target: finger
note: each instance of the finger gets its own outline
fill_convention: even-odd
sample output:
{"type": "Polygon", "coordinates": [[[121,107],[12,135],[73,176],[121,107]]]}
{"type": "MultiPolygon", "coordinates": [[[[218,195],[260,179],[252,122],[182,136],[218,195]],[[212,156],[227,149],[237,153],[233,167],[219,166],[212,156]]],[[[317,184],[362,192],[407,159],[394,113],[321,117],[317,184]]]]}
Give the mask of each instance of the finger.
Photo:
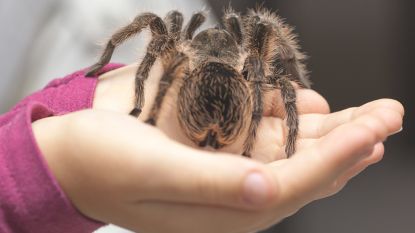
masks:
{"type": "Polygon", "coordinates": [[[361,160],[355,165],[346,171],[333,185],[333,189],[332,194],[334,194],[340,190],[345,186],[348,181],[356,176],[365,170],[369,166],[379,162],[382,160],[384,153],[384,147],[383,143],[377,143],[374,147],[372,152],[361,160]]]}
{"type": "Polygon", "coordinates": [[[302,139],[298,140],[296,145],[297,147],[297,151],[306,150],[310,148],[315,145],[315,144],[319,142],[319,139],[307,138],[306,139],[302,139]]]}
{"type": "Polygon", "coordinates": [[[186,203],[236,207],[239,208],[251,209],[262,208],[270,200],[274,198],[277,189],[272,180],[264,169],[263,165],[244,158],[220,153],[215,154],[188,148],[180,145],[168,146],[168,149],[175,152],[163,151],[159,154],[152,153],[151,159],[144,162],[140,161],[140,167],[145,168],[152,164],[157,163],[151,170],[143,171],[137,171],[136,177],[144,177],[148,174],[152,175],[151,182],[140,183],[135,193],[140,193],[139,197],[135,196],[135,198],[141,201],[152,200],[182,202],[186,203]]]}
{"type": "Polygon", "coordinates": [[[330,108],[328,103],[326,99],[318,93],[316,91],[309,89],[301,89],[297,91],[297,103],[298,111],[300,115],[303,114],[315,113],[326,114],[330,113],[330,108]]]}
{"type": "MultiPolygon", "coordinates": [[[[134,231],[143,232],[158,232],[181,233],[206,233],[255,232],[262,230],[270,226],[288,215],[285,211],[277,209],[265,211],[246,211],[222,207],[203,205],[178,203],[174,202],[147,201],[145,202],[131,204],[125,207],[121,213],[117,213],[116,220],[112,220],[112,223],[134,231]]],[[[99,218],[102,222],[108,219],[114,219],[113,216],[107,216],[99,218]]]]}
{"type": "Polygon", "coordinates": [[[281,159],[286,158],[283,146],[284,146],[285,138],[284,130],[285,130],[284,122],[282,119],[273,117],[263,117],[258,127],[257,131],[257,135],[252,153],[252,158],[256,160],[264,163],[268,163],[277,160],[281,159]]]}
{"type": "MultiPolygon", "coordinates": [[[[262,137],[262,133],[261,136],[257,138],[257,143],[256,141],[255,147],[253,151],[252,158],[263,163],[270,163],[277,160],[281,160],[287,158],[285,151],[285,146],[276,141],[274,137],[262,137]]],[[[296,144],[297,152],[308,149],[315,145],[318,141],[318,139],[299,139],[296,144]]],[[[278,134],[278,132],[274,132],[274,136],[278,134]]]]}
{"type": "Polygon", "coordinates": [[[320,114],[307,114],[300,117],[300,124],[299,137],[304,138],[318,138],[326,134],[335,128],[341,125],[351,121],[365,114],[379,114],[391,130],[391,134],[399,130],[398,126],[401,127],[404,111],[401,104],[397,101],[384,99],[380,100],[374,101],[357,108],[351,108],[341,111],[326,115],[320,114]]]}
{"type": "MultiPolygon", "coordinates": [[[[263,117],[258,128],[256,140],[254,148],[252,152],[252,158],[263,163],[269,163],[276,160],[286,159],[285,146],[286,134],[285,130],[284,121],[281,119],[273,117],[263,117]]],[[[305,138],[307,139],[300,138],[297,142],[296,146],[298,151],[309,148],[316,143],[317,139],[313,139],[305,138]]]]}
{"type": "MultiPolygon", "coordinates": [[[[279,207],[273,210],[257,212],[243,211],[231,209],[208,206],[190,205],[184,205],[180,203],[159,203],[152,202],[140,203],[138,208],[134,209],[135,213],[129,213],[125,216],[135,216],[132,222],[137,223],[143,230],[143,227],[149,231],[155,231],[154,227],[159,225],[155,224],[163,219],[170,219],[164,227],[171,232],[205,232],[198,230],[200,226],[209,225],[213,225],[216,227],[215,232],[228,232],[232,231],[239,232],[244,232],[257,231],[266,228],[297,210],[291,206],[289,207],[290,203],[285,203],[281,200],[274,205],[279,207]],[[144,225],[136,220],[144,218],[136,216],[152,216],[151,221],[146,221],[144,225]],[[235,221],[239,223],[236,230],[234,225],[235,221]],[[191,218],[191,224],[188,223],[191,218]]],[[[375,149],[371,156],[363,160],[354,166],[355,172],[364,168],[359,168],[375,162],[381,150],[375,149]]],[[[204,228],[209,233],[211,229],[204,228]]],[[[124,222],[127,219],[123,218],[124,222]]]]}
{"type": "MultiPolygon", "coordinates": [[[[296,89],[297,99],[296,103],[299,114],[304,114],[315,113],[326,114],[330,112],[329,106],[326,100],[319,94],[313,90],[309,89],[296,89]]],[[[277,90],[265,93],[264,110],[264,116],[272,116],[280,118],[285,118],[285,113],[284,104],[282,101],[281,94],[280,90],[277,90]]]]}
{"type": "MultiPolygon", "coordinates": [[[[328,115],[318,115],[320,114],[305,115],[300,120],[301,123],[299,139],[297,142],[297,146],[298,150],[306,149],[313,145],[316,141],[316,140],[325,135],[338,126],[347,122],[344,118],[348,118],[350,122],[354,120],[359,121],[366,118],[359,119],[359,117],[366,116],[373,116],[376,121],[379,121],[386,126],[387,134],[390,135],[398,131],[402,124],[402,116],[400,112],[393,111],[389,108],[379,108],[380,104],[373,103],[378,106],[374,106],[368,105],[360,110],[357,108],[349,109],[328,115]]],[[[284,123],[281,119],[272,117],[263,117],[259,126],[257,140],[253,152],[253,158],[266,163],[285,158],[284,147],[286,138],[287,130],[284,123]]],[[[368,124],[370,125],[370,120],[368,124]]]]}
{"type": "Polygon", "coordinates": [[[275,170],[275,176],[280,184],[280,198],[287,198],[287,201],[293,201],[300,205],[303,205],[321,196],[321,190],[328,190],[332,183],[342,174],[351,167],[352,167],[378,142],[383,140],[387,135],[386,126],[372,116],[367,116],[366,119],[356,122],[345,124],[335,129],[322,139],[311,149],[299,152],[292,158],[288,160],[284,166],[279,166],[279,170],[275,170]],[[307,198],[301,195],[305,193],[309,194],[307,198]]]}

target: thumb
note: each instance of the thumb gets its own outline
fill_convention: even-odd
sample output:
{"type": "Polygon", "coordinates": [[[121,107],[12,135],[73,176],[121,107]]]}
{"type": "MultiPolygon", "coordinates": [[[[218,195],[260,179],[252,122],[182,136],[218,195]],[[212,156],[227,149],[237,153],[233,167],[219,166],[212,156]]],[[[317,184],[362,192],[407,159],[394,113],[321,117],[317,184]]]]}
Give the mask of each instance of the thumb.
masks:
{"type": "Polygon", "coordinates": [[[265,165],[243,157],[228,154],[203,151],[187,147],[168,138],[158,129],[144,124],[131,117],[115,113],[100,111],[86,111],[78,116],[82,120],[79,127],[71,127],[71,131],[77,128],[83,132],[77,139],[78,146],[72,146],[79,155],[80,144],[86,144],[85,148],[90,148],[83,154],[88,154],[88,164],[93,164],[94,172],[85,171],[91,176],[88,186],[95,185],[94,190],[103,193],[114,195],[130,202],[161,201],[225,206],[250,209],[262,208],[275,196],[276,188],[270,172],[265,165]]]}
{"type": "Polygon", "coordinates": [[[144,153],[147,156],[136,164],[137,168],[135,177],[140,180],[137,184],[137,193],[140,193],[140,200],[152,200],[174,202],[201,204],[248,208],[249,209],[262,207],[273,198],[276,188],[263,165],[248,159],[227,154],[206,152],[186,147],[171,141],[164,143],[163,147],[158,146],[157,148],[151,146],[146,148],[145,145],[138,150],[144,153]]]}

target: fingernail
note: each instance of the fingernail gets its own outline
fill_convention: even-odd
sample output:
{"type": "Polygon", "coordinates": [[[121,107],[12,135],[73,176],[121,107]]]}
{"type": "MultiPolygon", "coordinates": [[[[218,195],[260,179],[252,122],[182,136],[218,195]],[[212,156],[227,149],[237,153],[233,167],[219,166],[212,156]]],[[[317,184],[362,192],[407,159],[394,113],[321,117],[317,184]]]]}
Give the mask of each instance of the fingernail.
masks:
{"type": "Polygon", "coordinates": [[[269,191],[269,186],[263,175],[262,175],[258,173],[252,173],[247,176],[247,177],[244,183],[244,198],[247,203],[256,205],[265,203],[267,199],[269,191]]]}
{"type": "Polygon", "coordinates": [[[403,127],[400,128],[400,129],[395,132],[391,133],[391,135],[394,135],[400,133],[403,129],[403,127]]]}

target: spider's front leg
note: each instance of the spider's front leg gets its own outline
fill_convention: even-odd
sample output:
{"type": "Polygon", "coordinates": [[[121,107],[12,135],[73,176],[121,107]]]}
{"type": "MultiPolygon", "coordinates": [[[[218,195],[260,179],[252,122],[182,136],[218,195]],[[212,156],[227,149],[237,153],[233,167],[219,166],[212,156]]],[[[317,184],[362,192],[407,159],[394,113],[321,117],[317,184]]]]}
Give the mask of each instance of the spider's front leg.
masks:
{"type": "Polygon", "coordinates": [[[243,34],[244,33],[243,26],[241,18],[241,16],[230,7],[227,7],[224,12],[224,16],[222,20],[225,28],[232,36],[234,38],[238,45],[242,46],[244,37],[243,34]]]}
{"type": "Polygon", "coordinates": [[[128,39],[135,35],[139,33],[149,25],[153,36],[167,33],[164,23],[162,19],[156,15],[152,13],[144,13],[139,15],[128,25],[120,29],[114,34],[112,35],[110,40],[107,43],[103,53],[97,63],[90,67],[86,74],[86,77],[94,77],[105,65],[109,63],[115,49],[118,46],[128,39]]]}
{"type": "MultiPolygon", "coordinates": [[[[162,56],[164,72],[159,84],[156,97],[148,118],[145,122],[151,125],[156,125],[161,107],[163,103],[164,98],[174,79],[183,77],[185,67],[187,66],[188,60],[187,56],[175,48],[168,53],[162,56]]],[[[180,12],[174,11],[170,11],[165,19],[166,24],[168,27],[168,32],[177,44],[181,43],[185,40],[191,40],[195,31],[201,26],[206,19],[206,12],[198,12],[194,14],[182,32],[183,16],[180,12]]]]}
{"type": "Polygon", "coordinates": [[[251,152],[256,139],[257,132],[258,126],[262,118],[263,112],[263,85],[265,78],[262,61],[260,60],[258,56],[251,56],[246,59],[245,70],[247,80],[250,82],[251,91],[251,95],[253,100],[253,108],[251,121],[250,125],[248,129],[248,135],[245,141],[244,146],[244,150],[243,155],[249,157],[251,156],[251,152]]]}
{"type": "Polygon", "coordinates": [[[146,54],[139,66],[135,78],[135,94],[134,107],[129,114],[133,116],[138,117],[141,113],[145,101],[144,98],[144,81],[147,80],[149,73],[157,58],[164,53],[169,53],[175,46],[175,41],[173,37],[169,35],[167,27],[163,20],[159,18],[153,20],[149,25],[153,34],[153,38],[147,48],[146,54]]]}
{"type": "Polygon", "coordinates": [[[248,130],[248,136],[245,142],[244,155],[250,155],[254,143],[256,138],[257,130],[258,126],[263,114],[263,97],[264,85],[266,81],[264,54],[268,45],[266,40],[270,30],[270,26],[257,21],[252,21],[248,22],[247,29],[249,30],[248,37],[246,42],[249,55],[245,61],[244,72],[245,78],[250,82],[251,88],[251,95],[253,98],[253,110],[251,124],[248,130]]]}
{"type": "Polygon", "coordinates": [[[166,34],[167,35],[160,35],[156,37],[152,40],[147,48],[147,52],[145,56],[140,64],[136,73],[135,82],[135,96],[134,107],[130,114],[131,115],[137,117],[140,115],[143,106],[145,101],[144,98],[144,81],[147,80],[151,67],[153,66],[157,58],[163,53],[169,53],[175,46],[175,42],[173,38],[166,34]]]}
{"type": "Polygon", "coordinates": [[[172,84],[174,79],[180,78],[184,78],[184,69],[188,62],[188,57],[181,53],[174,53],[168,56],[171,58],[168,58],[169,62],[165,69],[158,86],[158,91],[154,103],[152,107],[148,118],[145,122],[151,125],[156,125],[163,102],[166,94],[172,84]]]}
{"type": "MultiPolygon", "coordinates": [[[[173,68],[175,68],[177,64],[172,64],[172,60],[177,56],[177,50],[173,50],[170,54],[167,54],[162,57],[164,71],[158,86],[157,94],[149,115],[145,123],[155,126],[158,118],[159,111],[163,102],[164,97],[168,89],[171,85],[175,73],[173,68]]],[[[166,23],[168,33],[177,43],[180,39],[180,36],[183,24],[183,14],[177,11],[170,11],[164,20],[166,23]]]]}
{"type": "Polygon", "coordinates": [[[182,33],[181,38],[182,36],[182,40],[190,40],[192,39],[195,32],[205,21],[207,12],[205,11],[199,11],[201,12],[197,12],[194,14],[192,16],[182,33]]]}

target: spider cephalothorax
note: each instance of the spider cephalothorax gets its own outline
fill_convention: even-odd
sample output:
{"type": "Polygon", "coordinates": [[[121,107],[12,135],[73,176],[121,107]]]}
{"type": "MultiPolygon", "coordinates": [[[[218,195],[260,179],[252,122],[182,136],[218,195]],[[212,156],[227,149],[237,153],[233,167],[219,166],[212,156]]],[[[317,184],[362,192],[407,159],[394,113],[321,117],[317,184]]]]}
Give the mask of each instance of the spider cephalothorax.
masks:
{"type": "Polygon", "coordinates": [[[98,63],[91,67],[88,76],[94,75],[109,61],[116,46],[147,27],[151,29],[153,38],[147,48],[147,52],[136,73],[135,107],[130,114],[138,117],[144,104],[143,86],[157,57],[161,59],[164,69],[164,73],[159,84],[159,89],[147,123],[156,125],[163,99],[172,83],[177,80],[180,84],[177,99],[177,115],[181,128],[188,138],[201,147],[209,146],[218,149],[233,143],[241,136],[243,131],[249,132],[244,144],[244,155],[249,156],[253,148],[257,129],[263,114],[263,105],[264,93],[268,90],[277,88],[281,90],[281,95],[284,105],[288,130],[285,152],[289,156],[295,152],[295,144],[298,132],[298,120],[295,90],[291,82],[296,82],[303,87],[309,87],[304,61],[305,57],[299,50],[298,44],[291,28],[272,12],[261,8],[256,10],[250,10],[242,17],[231,9],[226,10],[223,19],[223,27],[209,28],[199,33],[193,38],[194,31],[205,21],[206,16],[204,12],[195,13],[182,31],[183,15],[176,11],[170,12],[164,20],[151,13],[145,13],[137,16],[133,22],[113,35],[98,63]]]}

